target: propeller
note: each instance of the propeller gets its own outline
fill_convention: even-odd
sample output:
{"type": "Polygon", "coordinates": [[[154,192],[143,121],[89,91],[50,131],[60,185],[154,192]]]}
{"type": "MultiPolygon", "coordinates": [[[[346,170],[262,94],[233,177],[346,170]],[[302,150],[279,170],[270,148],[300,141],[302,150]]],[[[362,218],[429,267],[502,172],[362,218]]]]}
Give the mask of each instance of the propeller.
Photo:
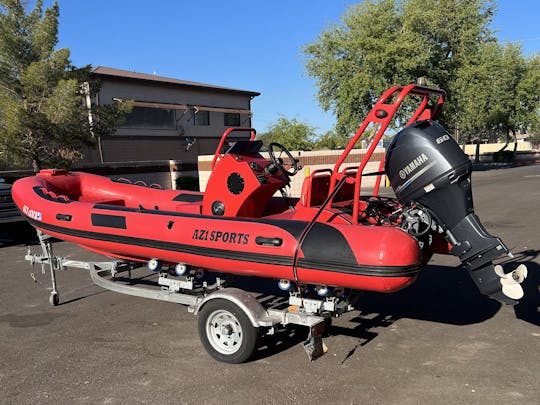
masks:
{"type": "Polygon", "coordinates": [[[528,274],[527,268],[524,264],[520,264],[515,270],[505,274],[503,267],[500,265],[495,265],[494,268],[495,273],[500,277],[500,282],[502,286],[502,292],[508,297],[515,300],[520,299],[524,296],[524,291],[520,284],[525,280],[528,274]]]}

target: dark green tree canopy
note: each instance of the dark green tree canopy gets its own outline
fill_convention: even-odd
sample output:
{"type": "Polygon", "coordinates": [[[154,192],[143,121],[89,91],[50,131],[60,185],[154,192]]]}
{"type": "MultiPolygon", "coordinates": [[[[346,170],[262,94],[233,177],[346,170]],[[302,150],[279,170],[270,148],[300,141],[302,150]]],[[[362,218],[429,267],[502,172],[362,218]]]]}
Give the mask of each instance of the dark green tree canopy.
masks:
{"type": "Polygon", "coordinates": [[[458,107],[460,130],[461,134],[467,138],[485,138],[495,141],[498,137],[507,138],[509,134],[514,134],[518,131],[525,131],[533,126],[538,117],[538,111],[540,104],[540,70],[538,66],[538,56],[528,59],[523,56],[520,45],[511,43],[504,45],[491,42],[480,46],[475,58],[460,68],[455,88],[458,107]]]}
{"type": "MultiPolygon", "coordinates": [[[[59,8],[56,2],[43,12],[43,0],[37,0],[34,9],[26,14],[26,4],[20,0],[0,0],[0,145],[4,160],[12,166],[28,167],[30,163],[35,172],[43,165],[68,165],[82,156],[81,150],[85,146],[95,145],[97,137],[110,133],[121,120],[129,104],[93,108],[91,120],[83,101],[82,81],[90,81],[90,67],[77,69],[71,65],[69,49],[55,49],[58,39],[58,26],[59,8]]],[[[100,88],[93,82],[89,92],[94,93],[100,88]]]]}
{"type": "Polygon", "coordinates": [[[426,77],[429,85],[445,89],[448,96],[442,119],[443,123],[452,130],[459,126],[458,78],[465,66],[473,62],[480,49],[496,40],[489,28],[496,7],[491,0],[402,0],[365,0],[349,9],[342,18],[341,23],[333,25],[319,35],[315,41],[304,46],[307,73],[317,81],[319,101],[324,109],[334,111],[337,117],[337,131],[341,134],[350,134],[356,129],[380,94],[392,85],[414,83],[420,77],[426,77]]]}
{"type": "Polygon", "coordinates": [[[349,137],[338,134],[334,129],[325,133],[318,137],[314,145],[313,149],[317,150],[324,149],[340,149],[346,147],[350,140],[349,137]]]}

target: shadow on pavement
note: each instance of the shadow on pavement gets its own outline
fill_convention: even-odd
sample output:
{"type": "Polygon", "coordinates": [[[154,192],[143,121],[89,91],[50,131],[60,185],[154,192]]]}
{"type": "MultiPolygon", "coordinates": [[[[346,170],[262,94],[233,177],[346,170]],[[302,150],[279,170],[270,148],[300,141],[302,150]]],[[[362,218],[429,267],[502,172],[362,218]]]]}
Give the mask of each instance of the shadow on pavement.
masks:
{"type": "MultiPolygon", "coordinates": [[[[384,294],[367,292],[362,295],[355,306],[359,313],[350,322],[357,325],[350,328],[332,326],[330,333],[334,335],[345,335],[358,338],[359,342],[345,358],[343,362],[352,355],[357,348],[365,345],[378,336],[374,329],[388,326],[402,318],[407,318],[456,325],[464,325],[482,322],[494,316],[500,309],[502,304],[485,296],[481,295],[465,270],[459,267],[435,266],[428,266],[413,285],[403,290],[389,294],[384,294]]],[[[522,263],[528,266],[528,277],[522,285],[525,295],[514,308],[516,318],[540,326],[540,265],[535,261],[540,251],[528,250],[516,254],[511,262],[512,270],[522,263]]]]}
{"type": "Polygon", "coordinates": [[[536,261],[540,253],[540,251],[531,249],[516,253],[513,263],[515,267],[522,263],[526,265],[528,269],[528,276],[522,285],[524,290],[525,295],[518,305],[514,307],[515,313],[517,318],[538,326],[540,326],[540,264],[536,261]]]}
{"type": "Polygon", "coordinates": [[[439,266],[427,266],[413,285],[403,290],[391,294],[368,293],[364,294],[356,305],[356,307],[364,317],[370,314],[381,314],[390,319],[408,318],[455,325],[464,325],[482,322],[494,316],[500,308],[501,304],[480,294],[477,288],[465,270],[459,267],[439,266]]]}
{"type": "MultiPolygon", "coordinates": [[[[344,357],[343,362],[353,355],[356,349],[366,345],[378,336],[377,328],[387,328],[400,318],[408,318],[455,325],[464,325],[482,322],[494,316],[501,309],[501,304],[480,294],[477,288],[465,270],[459,267],[437,266],[428,266],[413,285],[403,290],[388,294],[368,292],[362,293],[355,305],[358,314],[347,321],[350,326],[332,325],[326,334],[337,336],[344,335],[359,339],[358,344],[344,357]]],[[[264,337],[263,346],[255,358],[259,359],[281,352],[305,340],[307,336],[307,328],[287,328],[273,336],[264,337]]],[[[276,290],[275,282],[264,280],[263,285],[257,283],[261,294],[259,300],[267,294],[274,299],[276,303],[280,302],[279,298],[268,293],[276,290]]]]}
{"type": "Polygon", "coordinates": [[[287,350],[305,341],[308,336],[308,332],[307,328],[295,325],[290,325],[282,327],[278,327],[273,335],[269,335],[261,336],[258,345],[257,349],[250,361],[255,361],[269,357],[287,350]]]}

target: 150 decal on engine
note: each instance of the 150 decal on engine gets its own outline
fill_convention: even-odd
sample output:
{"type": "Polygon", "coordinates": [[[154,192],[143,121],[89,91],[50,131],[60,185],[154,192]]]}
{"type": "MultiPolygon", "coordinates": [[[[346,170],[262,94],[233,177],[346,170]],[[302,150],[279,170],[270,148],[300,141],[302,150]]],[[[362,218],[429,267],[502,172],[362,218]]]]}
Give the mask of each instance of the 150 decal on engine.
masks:
{"type": "Polygon", "coordinates": [[[192,240],[200,240],[226,243],[243,245],[248,244],[249,240],[249,234],[243,233],[232,232],[212,230],[212,231],[204,229],[195,229],[192,236],[192,240]]]}

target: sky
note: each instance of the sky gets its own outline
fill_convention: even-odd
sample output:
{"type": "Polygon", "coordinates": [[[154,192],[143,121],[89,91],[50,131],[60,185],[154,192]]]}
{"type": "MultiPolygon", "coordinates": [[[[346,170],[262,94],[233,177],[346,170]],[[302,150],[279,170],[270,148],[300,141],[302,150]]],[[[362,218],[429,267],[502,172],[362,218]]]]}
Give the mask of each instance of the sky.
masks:
{"type": "MultiPolygon", "coordinates": [[[[188,1],[184,0],[94,0],[90,1],[60,0],[59,47],[70,48],[72,63],[76,66],[103,66],[258,92],[262,93],[252,101],[253,126],[261,133],[281,116],[291,119],[295,118],[315,127],[319,135],[331,130],[335,123],[334,115],[321,109],[316,98],[317,89],[314,80],[306,75],[302,46],[315,40],[322,31],[339,22],[347,7],[358,2],[349,0],[231,0],[227,1],[213,0],[188,1]]],[[[501,42],[521,42],[526,56],[540,51],[540,0],[498,0],[498,11],[492,26],[501,42]]],[[[50,6],[53,0],[45,0],[45,6],[50,6]]]]}

